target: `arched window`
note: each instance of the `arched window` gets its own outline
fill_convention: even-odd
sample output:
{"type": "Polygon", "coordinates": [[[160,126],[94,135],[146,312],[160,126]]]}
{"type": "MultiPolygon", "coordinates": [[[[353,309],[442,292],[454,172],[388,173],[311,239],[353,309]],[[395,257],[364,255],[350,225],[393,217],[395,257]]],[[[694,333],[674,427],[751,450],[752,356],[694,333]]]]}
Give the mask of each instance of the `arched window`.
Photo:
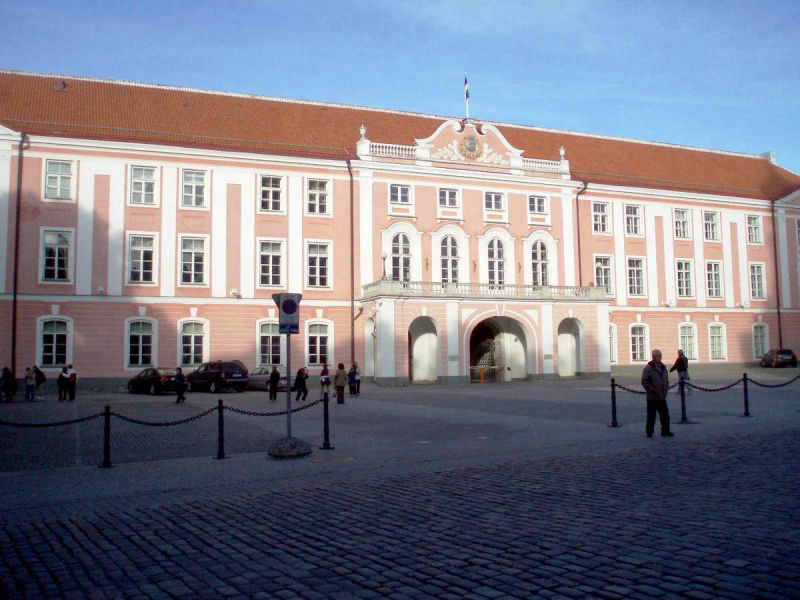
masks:
{"type": "Polygon", "coordinates": [[[766,323],[758,323],[753,326],[753,344],[754,358],[762,358],[768,349],[768,328],[766,323]]]}
{"type": "Polygon", "coordinates": [[[680,325],[679,330],[679,347],[684,353],[687,359],[693,360],[697,359],[696,326],[692,324],[685,323],[680,325]]]}
{"type": "Polygon", "coordinates": [[[631,356],[632,361],[639,362],[647,361],[647,330],[645,325],[637,324],[631,326],[630,331],[631,356]]]}
{"type": "Polygon", "coordinates": [[[153,324],[149,321],[140,320],[130,322],[128,332],[128,366],[133,367],[153,366],[153,324]]]}
{"type": "Polygon", "coordinates": [[[401,281],[405,282],[410,280],[410,245],[408,237],[404,233],[399,233],[392,238],[391,258],[392,262],[392,268],[391,279],[394,281],[401,281]]]}
{"type": "Polygon", "coordinates": [[[261,323],[259,330],[259,365],[276,365],[281,363],[280,340],[279,328],[277,323],[261,323]]]}
{"type": "Polygon", "coordinates": [[[536,286],[544,286],[549,285],[548,270],[548,258],[546,244],[542,241],[537,241],[532,244],[531,256],[532,272],[532,284],[536,286]]]}
{"type": "Polygon", "coordinates": [[[186,366],[195,366],[200,365],[203,361],[204,340],[205,336],[203,323],[194,321],[188,321],[181,324],[181,365],[186,366]]]}
{"type": "Polygon", "coordinates": [[[458,245],[454,236],[448,235],[443,238],[441,242],[441,279],[443,283],[458,283],[458,245]]]}
{"type": "Polygon", "coordinates": [[[308,325],[307,352],[309,365],[322,365],[330,362],[328,353],[329,345],[329,332],[328,325],[323,323],[312,323],[308,325]]]}
{"type": "Polygon", "coordinates": [[[68,328],[67,322],[59,319],[50,319],[42,322],[42,329],[40,366],[45,367],[50,367],[65,366],[67,362],[68,328]]]}
{"type": "Polygon", "coordinates": [[[727,356],[727,348],[725,330],[724,324],[718,323],[714,323],[709,326],[709,340],[710,358],[713,360],[724,360],[727,356]]]}
{"type": "Polygon", "coordinates": [[[504,248],[502,242],[498,239],[492,239],[488,245],[488,283],[491,285],[503,285],[505,280],[504,265],[504,248]]]}

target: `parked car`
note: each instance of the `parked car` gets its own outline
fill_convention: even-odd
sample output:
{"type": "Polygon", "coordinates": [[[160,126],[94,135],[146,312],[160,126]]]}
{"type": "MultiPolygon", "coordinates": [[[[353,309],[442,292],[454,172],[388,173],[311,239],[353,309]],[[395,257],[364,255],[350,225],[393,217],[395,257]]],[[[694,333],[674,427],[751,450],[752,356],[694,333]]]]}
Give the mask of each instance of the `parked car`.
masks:
{"type": "Polygon", "coordinates": [[[213,361],[201,364],[196,370],[186,376],[189,391],[197,391],[206,390],[212,393],[216,393],[225,389],[233,389],[239,392],[244,392],[247,387],[249,379],[247,367],[239,360],[213,361]]]}
{"type": "MultiPolygon", "coordinates": [[[[269,380],[272,369],[272,366],[256,367],[250,372],[249,379],[248,389],[255,390],[268,390],[269,386],[269,380]]],[[[278,386],[278,391],[285,391],[287,383],[286,367],[283,365],[277,365],[277,369],[281,376],[278,386]]],[[[294,385],[295,375],[291,374],[291,389],[294,390],[294,385]]]]}
{"type": "Polygon", "coordinates": [[[771,349],[761,358],[761,366],[766,367],[790,366],[795,368],[797,365],[797,357],[792,349],[771,349]]]}
{"type": "Polygon", "coordinates": [[[175,392],[175,381],[176,369],[172,368],[146,368],[129,380],[128,385],[128,391],[131,393],[149,393],[152,395],[157,395],[163,392],[175,392]]]}

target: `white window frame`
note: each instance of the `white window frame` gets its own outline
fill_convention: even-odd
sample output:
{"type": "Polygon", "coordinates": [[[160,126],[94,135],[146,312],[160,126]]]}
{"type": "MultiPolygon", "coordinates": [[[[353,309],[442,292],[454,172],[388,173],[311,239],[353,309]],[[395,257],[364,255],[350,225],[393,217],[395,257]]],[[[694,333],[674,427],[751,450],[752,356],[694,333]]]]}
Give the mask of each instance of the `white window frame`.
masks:
{"type": "MultiPolygon", "coordinates": [[[[334,196],[333,194],[334,182],[333,178],[321,176],[309,176],[304,178],[304,194],[303,198],[304,206],[304,215],[312,217],[333,218],[333,206],[334,196]],[[325,200],[326,212],[310,212],[309,209],[311,189],[310,190],[311,181],[323,182],[326,184],[325,191],[326,195],[325,200]]],[[[313,190],[314,193],[319,190],[313,190]]]]}
{"type": "Polygon", "coordinates": [[[748,245],[763,245],[764,236],[763,233],[763,221],[761,215],[749,213],[745,215],[745,225],[747,233],[746,237],[748,245]],[[757,219],[757,224],[755,227],[751,227],[750,223],[750,219],[757,219]],[[754,231],[757,235],[757,239],[754,239],[751,235],[754,231]]]}
{"type": "Polygon", "coordinates": [[[485,223],[508,223],[508,195],[504,192],[493,190],[483,190],[482,195],[483,217],[485,223]],[[487,206],[490,196],[493,207],[499,198],[500,208],[488,208],[487,206]],[[496,216],[499,212],[500,216],[496,216]]]}
{"type": "Polygon", "coordinates": [[[74,274],[76,258],[75,237],[75,228],[47,227],[40,227],[39,255],[37,279],[39,284],[48,285],[70,285],[74,284],[74,274]],[[47,233],[51,233],[66,234],[69,239],[68,254],[67,279],[44,279],[45,261],[45,237],[47,233]]]}
{"type": "Polygon", "coordinates": [[[551,257],[550,246],[544,239],[536,239],[531,242],[528,254],[529,260],[529,266],[531,273],[531,284],[534,286],[548,286],[553,285],[551,282],[551,265],[553,261],[551,257]],[[536,245],[542,248],[544,253],[544,260],[533,261],[533,250],[536,245]],[[540,271],[538,281],[534,271],[534,264],[540,264],[540,271]]]}
{"type": "Polygon", "coordinates": [[[443,186],[437,188],[436,195],[437,218],[441,220],[463,220],[463,215],[462,192],[460,188],[443,186]],[[453,205],[448,205],[442,207],[440,197],[443,192],[448,193],[448,202],[450,197],[450,192],[454,192],[455,204],[453,205]],[[449,211],[455,211],[457,216],[442,215],[442,209],[449,211]]]}
{"type": "Polygon", "coordinates": [[[304,240],[304,266],[305,264],[303,287],[308,290],[334,290],[333,280],[334,270],[334,244],[333,240],[325,239],[307,239],[304,240]],[[328,246],[328,250],[326,272],[327,285],[323,286],[317,285],[313,286],[309,285],[309,246],[313,244],[324,244],[328,246]]]}
{"type": "Polygon", "coordinates": [[[626,237],[644,237],[644,209],[642,204],[625,203],[624,206],[625,232],[626,237]],[[631,214],[627,213],[629,208],[636,209],[636,214],[631,214]],[[635,231],[631,231],[631,226],[633,223],[635,231]]]}
{"type": "Polygon", "coordinates": [[[156,368],[159,366],[158,355],[158,320],[154,318],[143,316],[133,316],[125,319],[124,324],[124,360],[123,369],[130,371],[138,371],[147,368],[156,368]],[[152,328],[151,353],[152,360],[150,364],[136,365],[132,365],[130,361],[130,345],[131,325],[136,322],[146,322],[150,324],[152,328]]]}
{"type": "Polygon", "coordinates": [[[486,256],[487,284],[494,287],[500,287],[508,284],[507,275],[508,269],[506,268],[508,263],[506,244],[505,240],[497,236],[493,236],[487,240],[486,247],[486,256]],[[502,255],[490,260],[489,253],[494,242],[495,248],[499,250],[498,254],[502,255]],[[491,263],[495,262],[495,275],[496,281],[492,282],[492,274],[491,263]]]}
{"type": "Polygon", "coordinates": [[[720,300],[724,299],[724,289],[723,266],[722,261],[714,260],[705,261],[706,295],[708,299],[715,300],[720,300]],[[711,272],[709,268],[715,265],[718,269],[717,276],[718,280],[717,283],[719,292],[716,296],[712,292],[711,282],[710,278],[711,272]]]}
{"type": "Polygon", "coordinates": [[[609,363],[618,363],[618,330],[617,325],[613,323],[609,323],[609,363]]]}
{"type": "Polygon", "coordinates": [[[388,257],[389,263],[387,270],[387,278],[391,281],[395,281],[407,283],[412,281],[412,265],[413,261],[412,246],[412,240],[406,232],[402,231],[398,231],[393,234],[390,239],[390,252],[388,257]],[[395,252],[395,239],[398,239],[398,253],[395,252]],[[408,252],[403,252],[404,248],[403,240],[405,240],[405,245],[408,252]],[[395,267],[395,258],[399,262],[395,267]]]}
{"type": "MultiPolygon", "coordinates": [[[[78,176],[77,169],[78,164],[77,161],[64,158],[45,158],[42,162],[42,191],[41,198],[43,202],[70,203],[77,203],[77,180],[78,176]],[[66,163],[70,164],[70,173],[69,198],[57,197],[49,197],[47,192],[48,170],[48,166],[51,162],[66,163]]],[[[60,179],[63,175],[58,174],[54,175],[60,179]]]]}
{"type": "Polygon", "coordinates": [[[181,169],[180,182],[180,199],[179,208],[186,210],[210,210],[210,188],[208,172],[207,170],[189,167],[181,169]],[[203,203],[200,205],[194,204],[187,204],[185,200],[185,194],[184,190],[186,185],[190,185],[193,187],[192,198],[196,199],[196,186],[202,185],[203,189],[203,203]],[[203,182],[200,184],[193,182],[187,184],[186,177],[188,173],[203,173],[203,182]]]}
{"type": "Polygon", "coordinates": [[[686,321],[678,324],[678,348],[684,352],[688,360],[697,360],[699,355],[698,339],[697,334],[697,323],[686,321]],[[688,349],[685,347],[682,329],[687,327],[691,329],[691,338],[692,348],[688,349]]]}
{"type": "Polygon", "coordinates": [[[73,318],[64,315],[54,314],[50,314],[37,317],[36,324],[36,364],[44,371],[61,371],[62,367],[72,363],[73,359],[74,323],[73,318]],[[58,320],[66,323],[66,345],[65,360],[63,364],[53,365],[45,365],[43,359],[43,329],[45,323],[54,320],[58,320]]]}
{"type": "Polygon", "coordinates": [[[683,258],[675,258],[675,286],[676,297],[680,299],[690,299],[696,297],[694,263],[693,259],[683,258]],[[685,289],[682,294],[681,289],[681,275],[680,264],[683,263],[688,264],[689,269],[686,281],[689,287],[688,294],[685,289]]]}
{"type": "Polygon", "coordinates": [[[750,299],[754,301],[763,301],[767,299],[767,292],[766,287],[767,283],[766,278],[766,264],[763,262],[748,262],[748,277],[750,293],[750,299]],[[753,278],[753,269],[757,267],[760,271],[761,287],[759,296],[754,293],[753,278]]]}
{"type": "Polygon", "coordinates": [[[262,361],[261,344],[261,328],[265,325],[273,325],[278,328],[279,324],[278,319],[272,318],[264,318],[256,321],[256,336],[255,345],[256,353],[254,363],[260,367],[268,367],[277,364],[286,365],[286,340],[284,335],[278,334],[279,342],[279,359],[278,363],[267,363],[262,361]]]}
{"type": "MultiPolygon", "coordinates": [[[[127,199],[127,204],[134,207],[155,208],[160,207],[160,168],[154,165],[138,164],[131,164],[128,169],[129,179],[127,199]],[[134,202],[133,198],[134,192],[134,181],[145,182],[150,180],[139,178],[134,178],[134,169],[146,169],[152,171],[153,177],[151,181],[153,185],[153,202],[134,202]]],[[[145,191],[143,189],[141,193],[144,198],[145,191]]]]}
{"type": "Polygon", "coordinates": [[[704,241],[717,242],[721,241],[721,220],[719,211],[707,210],[702,211],[703,229],[703,237],[704,241]],[[713,226],[714,237],[709,237],[709,225],[713,226]],[[706,215],[713,215],[714,219],[713,223],[706,220],[706,215]]]}
{"type": "Polygon", "coordinates": [[[593,279],[596,287],[606,287],[606,296],[611,297],[615,296],[616,292],[614,265],[614,257],[610,255],[600,254],[595,254],[593,257],[593,279]],[[599,259],[608,259],[609,262],[608,267],[608,286],[601,285],[598,281],[597,272],[599,259]]]}
{"type": "Polygon", "coordinates": [[[629,350],[631,363],[644,363],[649,362],[650,351],[649,350],[649,327],[647,324],[639,322],[634,322],[629,325],[629,334],[628,338],[629,346],[629,350]],[[643,358],[635,358],[634,353],[633,334],[632,332],[634,327],[641,327],[643,330],[643,358]]]}
{"type": "Polygon", "coordinates": [[[416,217],[415,186],[407,182],[402,182],[394,181],[387,184],[387,214],[403,217],[416,217]],[[406,189],[408,202],[398,202],[392,201],[392,192],[394,187],[399,190],[406,189]]]}
{"type": "Polygon", "coordinates": [[[255,254],[255,262],[256,266],[255,281],[256,288],[263,289],[271,289],[284,288],[286,280],[286,238],[257,237],[256,241],[255,254]],[[280,247],[280,264],[279,283],[275,284],[265,284],[261,282],[261,247],[262,243],[277,243],[280,247]]]}
{"type": "Polygon", "coordinates": [[[727,339],[727,329],[725,324],[719,321],[715,321],[708,324],[708,344],[709,360],[714,361],[726,361],[728,356],[727,339]],[[714,357],[714,354],[712,330],[718,327],[721,331],[721,356],[714,357]]]}
{"type": "MultiPolygon", "coordinates": [[[[286,214],[287,199],[286,182],[286,178],[284,175],[262,172],[256,176],[256,212],[261,214],[282,215],[286,214]],[[280,205],[279,209],[266,209],[262,207],[263,193],[264,188],[262,184],[263,178],[278,179],[280,185],[276,188],[267,188],[271,191],[276,189],[280,195],[280,205]]],[[[269,202],[273,202],[272,197],[269,202]]]]}
{"type": "Polygon", "coordinates": [[[638,256],[626,256],[626,292],[628,297],[637,298],[642,298],[647,296],[647,290],[646,257],[638,256]],[[631,274],[632,268],[630,262],[632,261],[640,261],[640,265],[639,270],[641,274],[640,281],[640,293],[631,293],[631,274]]]}
{"type": "Polygon", "coordinates": [[[769,340],[769,325],[765,322],[757,322],[752,324],[751,333],[752,344],[753,358],[757,359],[761,359],[766,352],[770,349],[769,340]],[[764,333],[764,345],[763,352],[757,354],[756,339],[756,329],[763,329],[764,333]]]}
{"type": "Polygon", "coordinates": [[[210,245],[210,236],[205,234],[179,234],[177,248],[177,286],[190,288],[209,287],[209,273],[211,256],[210,245]],[[203,261],[203,282],[199,283],[190,282],[184,283],[182,279],[182,258],[183,250],[182,248],[184,239],[200,239],[204,240],[203,261]]]}
{"type": "Polygon", "coordinates": [[[612,218],[612,205],[609,201],[593,200],[591,201],[592,219],[592,230],[593,234],[606,235],[613,235],[612,218]],[[601,212],[596,211],[596,206],[604,206],[605,210],[601,212]],[[598,217],[603,226],[602,228],[598,228],[598,217]]]}
{"type": "Polygon", "coordinates": [[[673,239],[678,240],[693,240],[692,215],[692,209],[680,207],[681,208],[673,208],[673,239]],[[678,220],[676,214],[679,210],[686,213],[685,221],[680,221],[685,223],[686,236],[678,236],[677,231],[677,226],[678,220]]]}
{"type": "Polygon", "coordinates": [[[209,362],[210,358],[211,332],[210,323],[207,319],[198,317],[188,317],[177,320],[177,349],[176,364],[184,368],[192,368],[204,363],[209,362]],[[198,323],[202,325],[203,344],[201,362],[196,364],[187,364],[182,362],[182,329],[185,323],[198,323]]]}
{"type": "Polygon", "coordinates": [[[125,238],[126,247],[125,258],[125,285],[130,286],[136,286],[157,287],[159,283],[159,251],[160,245],[158,232],[132,231],[127,231],[125,238]],[[132,262],[132,243],[130,239],[134,237],[148,237],[153,238],[152,281],[134,281],[130,278],[132,262]]]}
{"type": "Polygon", "coordinates": [[[312,363],[309,351],[309,344],[310,330],[312,325],[323,325],[327,326],[327,347],[328,351],[327,362],[329,366],[335,364],[333,354],[335,348],[334,343],[334,323],[329,319],[319,317],[307,320],[304,324],[305,335],[304,346],[305,364],[313,368],[322,367],[322,362],[312,363]]]}
{"type": "Polygon", "coordinates": [[[460,272],[462,259],[460,254],[461,248],[458,237],[452,234],[444,234],[438,240],[439,253],[438,268],[438,281],[444,283],[460,283],[460,272]],[[442,250],[445,240],[452,240],[455,244],[455,256],[449,254],[450,250],[451,244],[447,244],[447,248],[448,254],[443,254],[442,250]],[[443,276],[447,272],[447,282],[443,276]]]}
{"type": "MultiPolygon", "coordinates": [[[[458,283],[470,283],[469,236],[457,225],[448,223],[436,231],[430,233],[431,239],[431,269],[432,281],[442,284],[441,275],[442,265],[441,244],[443,239],[448,236],[452,236],[456,241],[458,249],[458,283]]],[[[416,250],[417,246],[412,246],[412,253],[416,250]]],[[[419,234],[414,238],[419,240],[419,234]]],[[[424,280],[424,276],[419,277],[424,280]]]]}

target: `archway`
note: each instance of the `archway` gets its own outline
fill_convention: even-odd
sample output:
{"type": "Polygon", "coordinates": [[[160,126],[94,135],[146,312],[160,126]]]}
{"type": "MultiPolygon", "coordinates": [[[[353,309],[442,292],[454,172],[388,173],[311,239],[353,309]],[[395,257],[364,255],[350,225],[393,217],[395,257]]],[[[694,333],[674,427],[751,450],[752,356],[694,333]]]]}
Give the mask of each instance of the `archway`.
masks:
{"type": "Polygon", "coordinates": [[[567,318],[560,322],[558,329],[558,375],[564,377],[573,376],[582,370],[582,352],[583,352],[581,335],[582,327],[579,320],[572,318],[567,318]]]}
{"type": "Polygon", "coordinates": [[[437,382],[439,374],[439,347],[437,330],[432,319],[428,317],[419,317],[410,324],[408,332],[409,354],[409,379],[413,382],[437,382]]]}
{"type": "Polygon", "coordinates": [[[510,367],[510,374],[512,378],[522,379],[527,377],[527,366],[526,354],[527,342],[525,333],[520,323],[514,319],[507,317],[492,317],[477,324],[470,335],[470,367],[496,367],[497,379],[504,380],[510,367]]]}

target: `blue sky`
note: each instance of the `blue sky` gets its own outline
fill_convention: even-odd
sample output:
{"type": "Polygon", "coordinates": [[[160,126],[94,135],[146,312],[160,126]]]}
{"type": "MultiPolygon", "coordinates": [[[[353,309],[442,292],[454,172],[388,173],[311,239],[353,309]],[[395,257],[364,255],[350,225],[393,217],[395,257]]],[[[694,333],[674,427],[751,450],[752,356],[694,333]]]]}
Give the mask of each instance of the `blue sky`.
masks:
{"type": "Polygon", "coordinates": [[[273,96],[339,102],[463,117],[463,76],[468,71],[471,91],[470,115],[475,118],[753,153],[774,150],[778,164],[800,175],[800,1],[609,2],[573,0],[488,2],[484,0],[366,1],[174,0],[126,2],[0,0],[0,68],[140,81],[273,96]]]}

